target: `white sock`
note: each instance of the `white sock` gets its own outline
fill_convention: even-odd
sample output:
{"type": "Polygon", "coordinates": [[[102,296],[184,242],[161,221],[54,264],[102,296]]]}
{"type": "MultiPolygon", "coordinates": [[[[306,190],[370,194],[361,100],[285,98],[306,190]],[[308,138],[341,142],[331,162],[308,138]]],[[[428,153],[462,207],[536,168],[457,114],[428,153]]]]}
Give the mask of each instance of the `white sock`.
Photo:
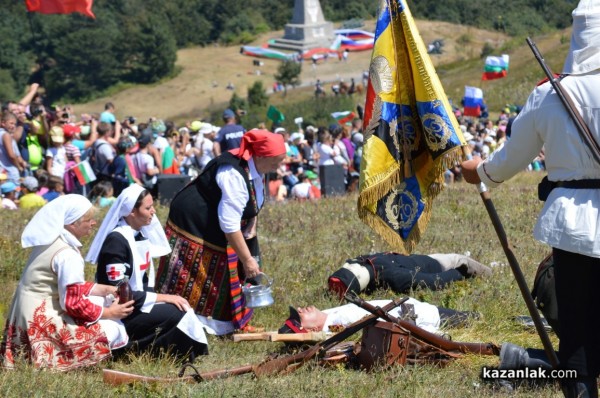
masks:
{"type": "Polygon", "coordinates": [[[348,270],[353,273],[359,283],[361,291],[365,289],[368,285],[370,281],[370,276],[369,272],[367,268],[359,264],[355,263],[346,263],[341,267],[348,270]]]}

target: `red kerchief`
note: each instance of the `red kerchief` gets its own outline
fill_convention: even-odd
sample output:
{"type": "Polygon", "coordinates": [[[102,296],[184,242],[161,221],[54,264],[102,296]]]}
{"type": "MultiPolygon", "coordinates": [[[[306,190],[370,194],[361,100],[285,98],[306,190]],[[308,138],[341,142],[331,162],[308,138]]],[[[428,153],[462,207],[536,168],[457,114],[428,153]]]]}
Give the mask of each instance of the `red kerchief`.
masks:
{"type": "Polygon", "coordinates": [[[243,158],[244,160],[248,160],[255,155],[259,157],[273,157],[287,153],[282,135],[272,133],[266,130],[253,129],[245,133],[242,139],[241,144],[239,149],[229,150],[234,155],[243,158]]]}

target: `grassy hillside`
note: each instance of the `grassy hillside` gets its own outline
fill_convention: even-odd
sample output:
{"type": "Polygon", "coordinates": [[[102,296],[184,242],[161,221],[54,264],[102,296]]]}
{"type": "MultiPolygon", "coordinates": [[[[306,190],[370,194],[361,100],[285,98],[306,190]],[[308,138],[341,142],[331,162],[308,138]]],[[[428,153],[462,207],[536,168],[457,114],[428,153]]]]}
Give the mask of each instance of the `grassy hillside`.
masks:
{"type": "MultiPolygon", "coordinates": [[[[308,364],[292,374],[254,380],[249,375],[197,384],[139,385],[113,388],[103,385],[100,368],[66,373],[40,372],[23,365],[14,372],[0,372],[0,393],[4,396],[53,396],[202,397],[280,397],[292,394],[310,397],[494,397],[500,395],[478,377],[482,366],[496,366],[499,358],[470,355],[455,361],[447,367],[411,366],[386,370],[380,369],[370,374],[346,369],[342,366],[326,369],[308,364]]],[[[350,257],[391,249],[357,218],[355,194],[316,202],[269,204],[260,214],[260,241],[265,272],[274,278],[273,292],[275,305],[257,311],[251,324],[275,331],[287,317],[288,305],[313,305],[324,309],[340,303],[325,292],[327,277],[350,257]]],[[[512,317],[528,313],[476,188],[460,182],[451,186],[436,199],[429,228],[417,248],[416,253],[470,252],[472,257],[494,268],[492,278],[459,282],[441,291],[418,290],[410,293],[413,297],[450,308],[480,312],[482,317],[469,328],[447,330],[454,341],[502,343],[508,341],[523,345],[542,347],[537,335],[514,322],[512,317]]],[[[535,196],[534,185],[540,178],[539,173],[524,173],[491,193],[493,200],[527,280],[531,283],[537,265],[549,249],[531,239],[531,231],[541,204],[535,196]]],[[[4,321],[11,297],[28,255],[18,244],[22,229],[32,215],[32,211],[6,212],[2,215],[5,227],[0,233],[0,327],[4,321]]],[[[281,343],[256,342],[234,343],[226,339],[209,337],[210,355],[196,361],[200,370],[207,371],[261,362],[269,353],[281,351],[281,343]]],[[[178,366],[168,359],[158,360],[135,356],[128,359],[101,365],[128,372],[175,377],[178,366]]],[[[521,389],[511,397],[541,397],[560,396],[558,389],[550,386],[537,390],[521,389]]],[[[378,290],[371,298],[390,298],[398,295],[390,291],[378,290]]],[[[159,217],[165,222],[167,208],[159,207],[159,217]]],[[[95,268],[88,265],[87,274],[91,278],[95,268]]],[[[89,248],[90,239],[85,239],[83,253],[89,248]]],[[[550,336],[556,345],[555,335],[550,336]]]]}
{"type": "MultiPolygon", "coordinates": [[[[78,112],[98,112],[108,100],[113,101],[117,106],[117,113],[121,118],[132,114],[141,120],[154,116],[180,121],[208,117],[211,109],[222,109],[231,97],[232,91],[225,88],[228,82],[234,83],[236,94],[246,98],[248,87],[257,80],[262,80],[266,89],[272,86],[279,61],[263,60],[264,66],[260,67],[261,75],[256,75],[256,68],[252,64],[253,58],[241,55],[238,47],[212,47],[179,50],[177,64],[181,71],[177,77],[156,85],[130,87],[113,95],[84,104],[77,105],[78,112]]],[[[532,86],[541,77],[541,73],[523,39],[510,38],[503,34],[445,22],[417,21],[417,25],[426,44],[438,39],[444,40],[443,54],[431,56],[449,97],[460,102],[466,84],[482,87],[491,110],[497,110],[507,102],[522,103],[532,86]],[[512,56],[509,76],[505,79],[483,84],[480,80],[483,64],[480,54],[485,43],[495,49],[494,54],[506,52],[512,56]]],[[[309,62],[304,64],[301,78],[304,87],[290,91],[286,99],[277,94],[270,101],[275,104],[283,102],[289,103],[312,95],[313,86],[317,78],[327,82],[354,77],[359,83],[363,71],[368,69],[371,51],[351,52],[348,63],[342,63],[335,59],[331,59],[313,69],[309,62]]],[[[568,33],[558,33],[537,38],[540,48],[549,60],[562,60],[562,53],[568,44],[561,44],[561,38],[568,37],[568,33]]],[[[281,31],[268,33],[256,41],[254,45],[262,45],[270,38],[283,36],[281,31]]],[[[370,20],[365,29],[374,30],[374,22],[370,20]]],[[[552,62],[557,71],[562,61],[552,62]]],[[[325,88],[330,94],[330,83],[325,88]]]]}
{"type": "MultiPolygon", "coordinates": [[[[460,101],[464,93],[464,86],[469,85],[482,88],[486,102],[491,112],[498,112],[505,103],[522,104],[537,82],[546,76],[534,57],[524,38],[518,38],[506,42],[501,52],[510,54],[510,64],[508,74],[506,78],[490,81],[480,81],[484,61],[478,57],[438,66],[437,70],[448,97],[460,101]]],[[[569,47],[570,29],[547,34],[532,38],[553,72],[560,73],[569,47]]]]}

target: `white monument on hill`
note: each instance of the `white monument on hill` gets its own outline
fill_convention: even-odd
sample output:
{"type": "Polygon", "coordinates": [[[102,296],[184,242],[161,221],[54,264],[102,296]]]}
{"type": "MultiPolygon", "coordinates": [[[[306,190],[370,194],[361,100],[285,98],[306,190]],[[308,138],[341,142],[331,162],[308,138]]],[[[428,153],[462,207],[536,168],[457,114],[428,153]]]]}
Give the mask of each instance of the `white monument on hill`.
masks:
{"type": "Polygon", "coordinates": [[[286,24],[283,38],[273,40],[268,47],[297,51],[301,51],[319,47],[329,47],[334,40],[333,23],[325,21],[319,0],[295,0],[293,16],[291,23],[286,24]]]}

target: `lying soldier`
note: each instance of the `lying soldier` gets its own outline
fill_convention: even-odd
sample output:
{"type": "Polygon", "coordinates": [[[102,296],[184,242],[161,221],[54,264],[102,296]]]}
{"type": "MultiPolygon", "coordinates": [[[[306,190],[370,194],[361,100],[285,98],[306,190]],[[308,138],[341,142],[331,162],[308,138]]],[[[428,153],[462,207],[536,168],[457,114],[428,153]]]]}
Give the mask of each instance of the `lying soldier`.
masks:
{"type": "MultiPolygon", "coordinates": [[[[342,306],[327,309],[322,311],[313,306],[295,308],[290,306],[289,310],[290,314],[283,326],[279,329],[279,333],[303,333],[324,331],[328,333],[336,333],[345,327],[370,314],[368,311],[354,304],[347,304],[342,306]]],[[[389,314],[401,319],[412,320],[419,327],[432,333],[437,333],[441,327],[457,327],[466,326],[471,319],[478,319],[480,314],[473,312],[462,312],[436,306],[410,298],[405,303],[388,312],[389,314]]],[[[374,306],[383,307],[392,300],[374,300],[367,302],[374,306]]]]}
{"type": "Polygon", "coordinates": [[[331,275],[328,280],[329,290],[342,298],[346,292],[359,293],[366,290],[371,291],[380,287],[402,294],[418,287],[423,287],[435,290],[441,289],[452,282],[476,276],[490,276],[492,272],[490,268],[465,255],[455,254],[405,255],[389,252],[363,255],[347,260],[345,264],[331,275]]]}

